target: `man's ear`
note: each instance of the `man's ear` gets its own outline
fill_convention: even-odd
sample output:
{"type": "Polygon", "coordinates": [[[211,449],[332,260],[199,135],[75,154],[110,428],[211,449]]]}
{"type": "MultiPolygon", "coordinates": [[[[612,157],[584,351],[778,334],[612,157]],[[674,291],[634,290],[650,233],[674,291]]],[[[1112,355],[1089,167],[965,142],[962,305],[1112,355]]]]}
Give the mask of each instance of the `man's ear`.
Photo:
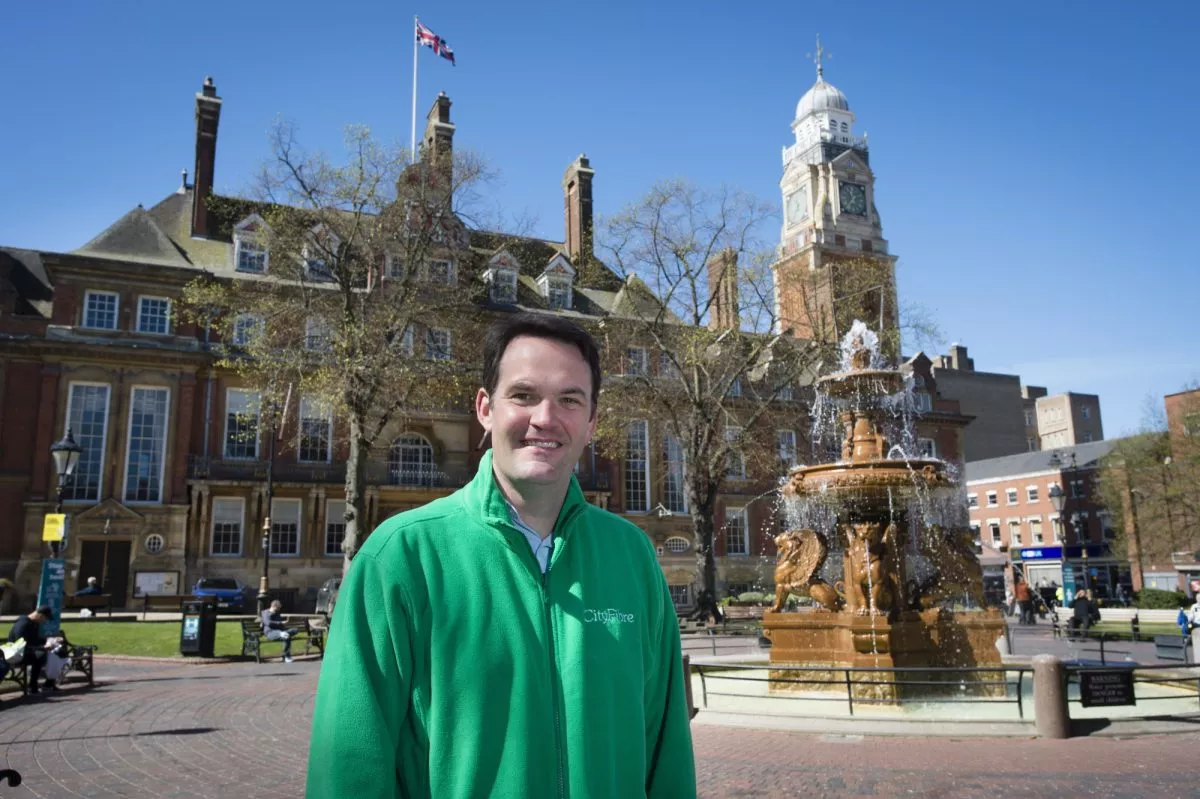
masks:
{"type": "Polygon", "coordinates": [[[477,419],[486,432],[490,432],[492,424],[491,413],[492,413],[491,400],[490,396],[485,389],[481,388],[477,391],[475,402],[475,408],[477,419]]]}

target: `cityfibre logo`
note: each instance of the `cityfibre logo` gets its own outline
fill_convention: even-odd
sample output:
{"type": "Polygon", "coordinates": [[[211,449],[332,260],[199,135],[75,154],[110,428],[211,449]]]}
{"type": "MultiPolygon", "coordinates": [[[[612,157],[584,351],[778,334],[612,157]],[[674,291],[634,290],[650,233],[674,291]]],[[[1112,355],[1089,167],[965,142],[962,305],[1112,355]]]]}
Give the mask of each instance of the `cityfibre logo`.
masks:
{"type": "Polygon", "coordinates": [[[595,609],[589,608],[585,609],[583,619],[585,623],[599,623],[608,626],[613,626],[623,624],[632,624],[635,620],[635,615],[614,608],[602,609],[595,609]]]}

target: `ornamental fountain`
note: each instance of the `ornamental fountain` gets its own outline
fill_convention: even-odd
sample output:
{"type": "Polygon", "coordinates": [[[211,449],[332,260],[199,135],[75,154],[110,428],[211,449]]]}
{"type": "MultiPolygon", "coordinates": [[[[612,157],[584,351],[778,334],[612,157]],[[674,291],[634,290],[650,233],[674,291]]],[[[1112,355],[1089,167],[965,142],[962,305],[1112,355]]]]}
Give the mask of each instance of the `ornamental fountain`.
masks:
{"type": "MultiPolygon", "coordinates": [[[[903,372],[888,367],[879,350],[878,337],[861,322],[856,322],[843,341],[840,370],[817,380],[814,441],[841,438],[835,462],[792,468],[782,489],[790,529],[777,536],[776,602],[763,618],[764,635],[771,640],[770,665],[832,670],[807,679],[841,681],[844,667],[918,669],[903,679],[952,682],[957,690],[962,674],[918,670],[929,667],[967,668],[1002,664],[996,640],[1004,635],[1005,622],[999,610],[985,610],[981,572],[967,520],[966,505],[952,467],[936,458],[912,457],[911,398],[903,372]],[[811,608],[785,612],[788,594],[809,595],[811,608]]],[[[894,672],[854,672],[856,680],[871,682],[854,686],[855,697],[885,702],[938,693],[938,686],[897,685],[894,672]]],[[[771,670],[771,691],[811,690],[812,686],[784,682],[791,672],[771,670]]]]}

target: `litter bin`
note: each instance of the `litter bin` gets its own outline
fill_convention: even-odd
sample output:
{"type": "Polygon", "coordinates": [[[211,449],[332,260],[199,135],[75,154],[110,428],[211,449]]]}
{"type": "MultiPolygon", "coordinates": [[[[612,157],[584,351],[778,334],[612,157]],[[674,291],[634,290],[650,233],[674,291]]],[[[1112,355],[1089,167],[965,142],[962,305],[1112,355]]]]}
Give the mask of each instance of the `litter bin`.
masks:
{"type": "Polygon", "coordinates": [[[213,596],[184,600],[181,605],[182,613],[180,640],[180,654],[213,658],[217,615],[216,601],[213,596]]]}

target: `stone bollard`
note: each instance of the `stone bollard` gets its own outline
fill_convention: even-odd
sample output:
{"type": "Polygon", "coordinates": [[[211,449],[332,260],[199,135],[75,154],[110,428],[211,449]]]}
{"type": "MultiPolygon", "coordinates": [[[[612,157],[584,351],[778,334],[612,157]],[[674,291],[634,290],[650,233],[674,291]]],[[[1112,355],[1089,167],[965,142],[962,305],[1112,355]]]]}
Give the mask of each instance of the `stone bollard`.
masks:
{"type": "Polygon", "coordinates": [[[1067,688],[1063,663],[1057,656],[1046,654],[1039,654],[1032,658],[1034,673],[1034,706],[1036,729],[1039,736],[1046,738],[1070,738],[1071,724],[1068,709],[1067,688]]]}

